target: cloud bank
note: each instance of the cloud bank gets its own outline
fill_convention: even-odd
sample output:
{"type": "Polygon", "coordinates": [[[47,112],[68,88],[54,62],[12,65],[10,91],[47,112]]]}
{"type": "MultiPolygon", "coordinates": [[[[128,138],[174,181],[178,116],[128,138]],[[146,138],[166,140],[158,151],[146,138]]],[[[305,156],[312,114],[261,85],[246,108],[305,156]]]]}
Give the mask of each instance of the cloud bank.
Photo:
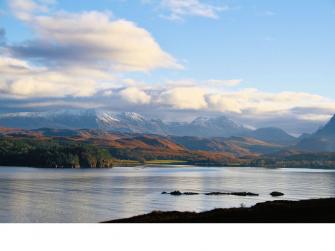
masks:
{"type": "MultiPolygon", "coordinates": [[[[110,13],[94,11],[73,13],[58,10],[54,11],[55,7],[50,1],[12,0],[8,2],[14,15],[33,31],[33,39],[12,44],[5,41],[5,30],[0,29],[0,103],[1,111],[25,111],[64,108],[95,108],[122,111],[134,111],[163,118],[185,120],[200,115],[220,115],[225,114],[245,124],[257,127],[262,126],[279,126],[294,133],[314,130],[335,112],[335,101],[322,96],[301,92],[288,92],[272,93],[250,88],[243,88],[243,78],[227,79],[168,79],[157,84],[146,83],[139,78],[130,78],[127,74],[134,72],[146,73],[159,69],[179,70],[183,68],[175,57],[163,50],[149,31],[128,20],[114,18],[110,13]]],[[[217,18],[219,12],[225,10],[224,7],[217,7],[203,1],[191,0],[180,1],[174,0],[160,2],[171,18],[179,19],[188,16],[197,16],[217,18]]]]}

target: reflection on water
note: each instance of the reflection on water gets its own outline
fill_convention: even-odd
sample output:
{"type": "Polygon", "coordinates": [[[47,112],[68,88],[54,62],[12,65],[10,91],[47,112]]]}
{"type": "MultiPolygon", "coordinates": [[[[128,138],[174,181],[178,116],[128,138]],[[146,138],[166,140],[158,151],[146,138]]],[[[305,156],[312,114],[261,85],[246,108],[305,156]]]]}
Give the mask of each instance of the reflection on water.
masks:
{"type": "Polygon", "coordinates": [[[73,170],[1,167],[0,172],[0,222],[95,222],[132,216],[150,212],[154,210],[203,211],[223,207],[238,207],[242,204],[248,206],[259,202],[274,199],[268,194],[275,190],[284,192],[285,196],[279,199],[290,199],[294,200],[311,198],[334,197],[335,193],[335,172],[328,170],[289,169],[238,168],[234,167],[216,168],[188,167],[153,167],[147,168],[135,167],[123,167],[101,170],[73,170]],[[216,191],[225,192],[234,192],[243,191],[259,193],[260,197],[216,196],[207,196],[203,195],[174,197],[169,195],[162,195],[161,191],[172,191],[174,190],[203,193],[216,191]]]}

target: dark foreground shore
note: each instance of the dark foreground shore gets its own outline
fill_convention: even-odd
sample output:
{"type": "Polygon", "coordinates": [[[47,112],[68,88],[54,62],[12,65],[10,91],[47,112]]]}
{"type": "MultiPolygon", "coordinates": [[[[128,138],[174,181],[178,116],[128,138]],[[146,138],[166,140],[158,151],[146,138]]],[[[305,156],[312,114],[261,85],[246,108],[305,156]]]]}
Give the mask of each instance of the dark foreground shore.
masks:
{"type": "Polygon", "coordinates": [[[335,198],[330,198],[328,199],[317,199],[297,201],[271,201],[257,204],[253,207],[247,208],[214,209],[214,210],[199,213],[189,212],[179,212],[175,211],[169,212],[160,212],[158,211],[147,214],[124,219],[115,220],[104,222],[107,223],[335,223],[335,198]]]}

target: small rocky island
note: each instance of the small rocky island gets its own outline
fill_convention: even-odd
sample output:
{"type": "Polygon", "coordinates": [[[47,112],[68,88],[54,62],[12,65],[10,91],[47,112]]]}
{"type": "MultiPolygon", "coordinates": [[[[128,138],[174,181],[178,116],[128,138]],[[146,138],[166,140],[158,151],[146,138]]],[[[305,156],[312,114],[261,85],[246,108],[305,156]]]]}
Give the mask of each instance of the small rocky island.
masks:
{"type": "MultiPolygon", "coordinates": [[[[204,195],[213,196],[226,195],[243,196],[259,196],[259,194],[248,192],[207,192],[209,193],[204,193],[204,195]]],[[[167,194],[175,196],[188,195],[200,195],[200,193],[194,192],[181,192],[178,190],[171,192],[162,192],[162,194],[167,194]]]]}

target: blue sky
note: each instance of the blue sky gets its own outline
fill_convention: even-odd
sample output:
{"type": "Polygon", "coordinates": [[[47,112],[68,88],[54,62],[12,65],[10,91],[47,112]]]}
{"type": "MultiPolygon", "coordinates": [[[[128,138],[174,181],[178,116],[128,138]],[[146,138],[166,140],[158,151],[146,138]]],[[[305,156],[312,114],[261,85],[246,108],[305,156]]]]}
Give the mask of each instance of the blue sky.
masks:
{"type": "MultiPolygon", "coordinates": [[[[84,66],[92,70],[92,65],[80,56],[75,64],[67,58],[51,57],[51,49],[47,47],[37,57],[35,45],[46,44],[46,34],[53,36],[51,28],[38,18],[42,16],[55,17],[54,22],[63,15],[72,20],[93,11],[107,16],[110,23],[120,20],[130,22],[150,35],[150,44],[156,43],[161,50],[159,55],[152,56],[162,63],[151,61],[151,66],[141,65],[131,69],[120,67],[110,70],[105,64],[103,71],[109,74],[110,78],[98,79],[99,87],[93,90],[87,89],[84,96],[94,103],[97,96],[108,97],[102,93],[113,93],[111,99],[120,100],[116,93],[124,91],[129,97],[123,105],[124,109],[131,109],[132,105],[143,105],[142,113],[150,111],[159,104],[160,109],[168,113],[197,114],[226,114],[253,126],[250,118],[271,125],[277,121],[268,114],[277,110],[262,109],[252,102],[252,94],[245,95],[246,90],[256,89],[257,103],[260,107],[263,98],[266,106],[269,99],[278,100],[280,106],[287,100],[293,104],[289,107],[283,106],[279,113],[284,117],[294,117],[311,130],[328,119],[335,110],[334,72],[335,64],[335,0],[310,1],[287,1],[262,1],[232,0],[228,1],[192,0],[117,0],[75,1],[59,0],[55,1],[1,0],[0,28],[4,30],[6,43],[3,47],[3,55],[27,63],[31,67],[48,67],[48,74],[56,72],[64,77],[73,77],[73,71],[64,73],[60,66],[66,64],[73,68],[84,66]],[[241,94],[250,102],[239,109],[232,107],[237,103],[241,103],[241,94]],[[234,100],[226,99],[231,92],[238,97],[234,100]],[[194,97],[185,97],[184,93],[195,91],[194,97]],[[208,95],[203,97],[194,88],[199,88],[208,95]],[[176,89],[176,85],[191,88],[189,92],[183,89],[176,89]],[[34,4],[22,7],[22,1],[34,4]],[[223,84],[213,87],[213,80],[223,84]],[[295,93],[305,94],[295,100],[295,93]],[[144,98],[133,102],[132,96],[144,98]],[[26,15],[29,11],[29,18],[22,16],[24,10],[26,15]],[[306,103],[306,99],[314,99],[312,103],[306,103]],[[222,97],[212,96],[222,92],[222,97]],[[167,53],[170,58],[165,57],[162,53],[167,53]],[[323,105],[318,106],[318,98],[323,105]],[[124,88],[133,88],[129,92],[124,88]],[[195,105],[184,105],[189,102],[195,105]],[[50,65],[54,59],[56,64],[50,65]]],[[[22,93],[17,92],[11,93],[12,87],[7,85],[9,80],[14,81],[9,76],[6,80],[7,86],[3,90],[6,99],[27,99],[27,103],[56,97],[45,92],[45,85],[36,95],[29,91],[22,93]]],[[[74,42],[69,34],[52,38],[59,43],[52,51],[64,45],[70,52],[74,42]],[[68,38],[71,44],[65,44],[68,38]]],[[[57,100],[70,103],[78,99],[77,90],[71,85],[74,91],[56,95],[57,100]]],[[[114,53],[105,61],[115,63],[114,53]]],[[[126,49],[116,45],[113,51],[126,49]]],[[[98,57],[90,56],[89,59],[99,61],[98,57]]],[[[38,73],[38,78],[46,78],[38,73]]],[[[110,34],[114,38],[119,34],[110,34]]],[[[143,46],[142,51],[150,45],[143,46]]],[[[93,80],[91,74],[87,79],[93,80]]],[[[271,106],[277,106],[272,101],[271,106]]],[[[285,125],[287,129],[293,126],[285,125]]],[[[54,84],[48,82],[47,86],[54,84]]]]}

